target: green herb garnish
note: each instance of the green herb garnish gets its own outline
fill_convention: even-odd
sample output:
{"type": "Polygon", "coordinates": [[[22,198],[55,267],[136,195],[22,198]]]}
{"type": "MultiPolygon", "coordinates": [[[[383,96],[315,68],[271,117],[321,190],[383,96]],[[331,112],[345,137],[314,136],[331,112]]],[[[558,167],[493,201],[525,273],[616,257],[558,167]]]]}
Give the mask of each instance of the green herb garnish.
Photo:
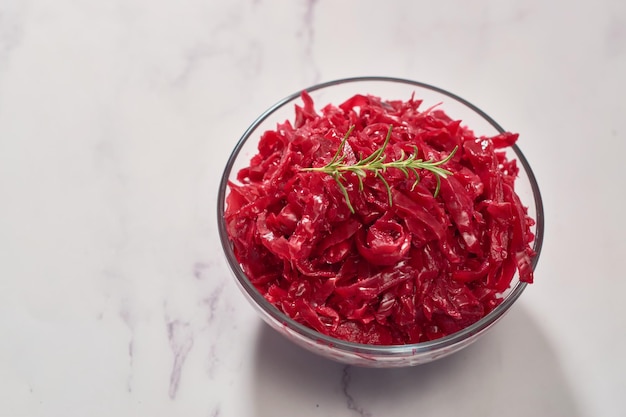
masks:
{"type": "Polygon", "coordinates": [[[346,156],[343,151],[348,138],[356,126],[352,125],[343,138],[335,154],[329,163],[323,167],[311,168],[303,168],[302,171],[323,172],[333,177],[341,191],[351,212],[355,213],[345,185],[344,173],[352,173],[356,175],[359,182],[359,190],[363,191],[363,180],[367,175],[368,170],[386,186],[390,207],[393,203],[390,185],[382,175],[388,168],[396,168],[403,172],[408,179],[410,172],[416,177],[411,189],[413,190],[420,180],[418,169],[422,169],[432,172],[435,176],[437,183],[434,196],[438,195],[441,183],[441,177],[445,178],[453,173],[440,167],[451,159],[455,154],[457,147],[444,159],[439,161],[417,159],[418,151],[417,147],[413,146],[414,150],[412,154],[407,157],[403,150],[399,161],[385,162],[386,156],[384,152],[390,140],[393,127],[390,125],[383,145],[367,157],[358,161],[354,164],[348,165],[344,163],[346,156]]]}

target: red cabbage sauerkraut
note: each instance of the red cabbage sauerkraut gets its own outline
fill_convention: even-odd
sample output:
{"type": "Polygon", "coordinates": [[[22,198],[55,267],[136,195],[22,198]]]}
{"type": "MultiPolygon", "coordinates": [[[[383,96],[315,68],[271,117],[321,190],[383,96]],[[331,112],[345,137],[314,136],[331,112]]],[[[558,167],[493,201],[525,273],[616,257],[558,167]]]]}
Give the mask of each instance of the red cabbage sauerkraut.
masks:
{"type": "Polygon", "coordinates": [[[435,107],[419,111],[421,101],[412,97],[407,101],[384,101],[372,95],[356,95],[339,105],[328,105],[317,112],[309,94],[302,92],[302,106],[295,105],[295,122],[287,121],[264,133],[258,142],[258,152],[237,175],[238,182],[230,182],[224,219],[235,254],[249,280],[268,301],[294,320],[329,336],[358,343],[388,345],[424,342],[452,334],[483,318],[503,300],[501,294],[509,287],[516,272],[522,282],[533,282],[531,227],[534,223],[513,188],[519,170],[515,160],[508,160],[503,149],[515,143],[519,135],[507,132],[491,137],[476,137],[473,132],[435,107]],[[441,188],[435,197],[436,175],[423,169],[419,183],[396,168],[382,173],[391,190],[391,201],[385,184],[373,175],[365,176],[361,190],[355,174],[345,174],[344,181],[353,213],[333,176],[302,169],[326,165],[332,159],[345,134],[354,125],[343,149],[344,163],[353,163],[379,149],[392,125],[391,139],[384,152],[388,162],[412,153],[416,145],[421,159],[440,161],[457,149],[450,161],[442,167],[454,173],[441,180],[441,188]]]}

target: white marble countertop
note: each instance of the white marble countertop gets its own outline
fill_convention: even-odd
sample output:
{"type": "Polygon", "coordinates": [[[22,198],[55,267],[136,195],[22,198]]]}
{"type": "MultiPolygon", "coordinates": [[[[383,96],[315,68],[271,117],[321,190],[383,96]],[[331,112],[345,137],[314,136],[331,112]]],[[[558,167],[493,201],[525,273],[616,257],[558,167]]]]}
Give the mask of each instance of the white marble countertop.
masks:
{"type": "Polygon", "coordinates": [[[563,2],[534,0],[514,1],[367,1],[54,0],[0,0],[0,417],[61,416],[515,416],[626,416],[626,318],[624,257],[626,253],[626,177],[623,172],[626,138],[626,3],[621,0],[563,2]],[[402,370],[377,370],[345,367],[300,350],[264,325],[237,289],[222,256],[216,228],[216,187],[229,152],[250,122],[276,100],[317,82],[358,75],[382,75],[409,78],[441,86],[475,103],[508,129],[521,133],[520,145],[534,168],[543,193],[546,215],[546,238],[535,281],[506,318],[482,340],[461,353],[432,364],[402,370]]]}

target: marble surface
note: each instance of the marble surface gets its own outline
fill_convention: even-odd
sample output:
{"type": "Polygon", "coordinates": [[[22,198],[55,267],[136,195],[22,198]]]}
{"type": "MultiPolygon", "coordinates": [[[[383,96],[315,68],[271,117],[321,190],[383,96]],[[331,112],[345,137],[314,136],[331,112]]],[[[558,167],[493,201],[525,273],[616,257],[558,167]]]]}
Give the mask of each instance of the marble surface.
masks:
{"type": "Polygon", "coordinates": [[[203,0],[0,0],[0,416],[406,416],[625,416],[626,317],[624,260],[626,241],[624,156],[626,152],[626,2],[618,0],[564,2],[531,0],[419,1],[333,1],[203,0]],[[543,192],[546,214],[546,238],[535,281],[509,315],[485,338],[458,355],[424,366],[396,371],[346,367],[315,356],[291,345],[263,324],[235,286],[222,255],[216,231],[216,186],[231,148],[254,118],[278,99],[317,82],[358,75],[382,75],[411,78],[449,89],[479,106],[508,129],[522,133],[520,144],[533,166],[543,192]]]}

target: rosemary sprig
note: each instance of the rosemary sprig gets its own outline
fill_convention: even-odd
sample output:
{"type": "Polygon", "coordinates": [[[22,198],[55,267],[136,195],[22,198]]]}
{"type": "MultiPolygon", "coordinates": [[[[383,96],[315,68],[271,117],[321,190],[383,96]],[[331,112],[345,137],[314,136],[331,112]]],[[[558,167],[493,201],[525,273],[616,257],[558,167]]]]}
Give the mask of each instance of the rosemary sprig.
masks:
{"type": "Polygon", "coordinates": [[[414,152],[408,156],[402,151],[400,159],[395,161],[385,162],[386,156],[384,152],[390,140],[393,127],[390,125],[383,145],[368,156],[350,165],[345,163],[346,156],[343,151],[348,138],[356,126],[352,125],[343,138],[336,152],[330,162],[323,167],[303,168],[302,171],[323,172],[333,177],[342,193],[351,212],[355,212],[350,200],[345,183],[344,173],[352,173],[356,175],[359,182],[359,191],[363,190],[363,180],[369,171],[383,183],[387,191],[390,206],[393,206],[391,187],[382,174],[390,168],[400,169],[408,179],[411,173],[416,178],[411,189],[413,190],[420,180],[418,169],[422,169],[432,172],[435,176],[437,183],[434,193],[435,198],[440,191],[441,179],[453,174],[440,166],[451,160],[457,150],[457,146],[445,159],[438,161],[417,159],[418,151],[417,147],[413,146],[414,152]]]}

